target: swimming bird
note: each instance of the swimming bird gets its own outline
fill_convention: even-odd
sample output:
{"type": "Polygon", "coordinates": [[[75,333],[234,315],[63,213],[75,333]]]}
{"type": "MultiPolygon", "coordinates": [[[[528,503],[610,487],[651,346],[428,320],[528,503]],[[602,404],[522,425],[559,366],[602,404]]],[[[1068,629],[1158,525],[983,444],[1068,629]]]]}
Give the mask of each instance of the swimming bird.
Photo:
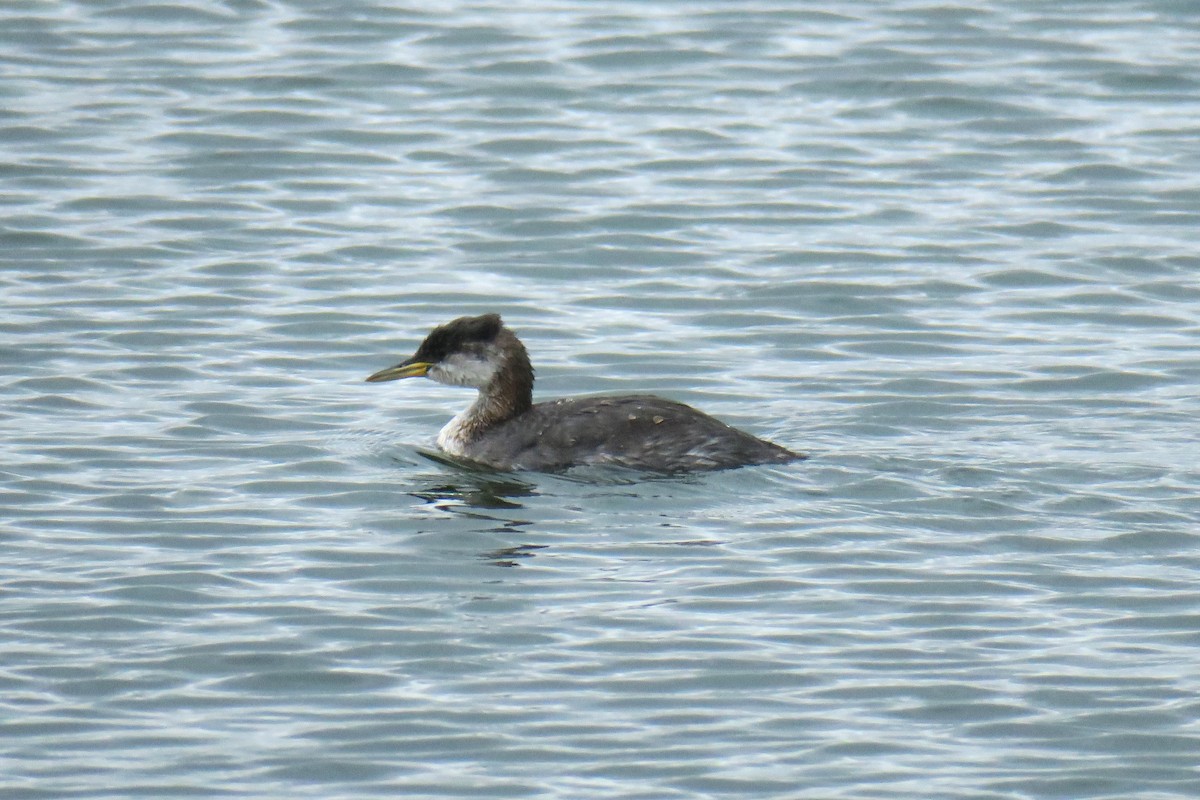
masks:
{"type": "Polygon", "coordinates": [[[436,442],[446,454],[502,470],[556,471],[583,465],[613,465],[654,472],[682,472],[795,461],[806,457],[732,427],[685,404],[650,395],[604,396],[568,398],[533,404],[534,372],[526,348],[496,313],[462,317],[433,329],[410,358],[367,377],[369,383],[424,376],[442,384],[478,389],[477,399],[442,428],[436,442]]]}

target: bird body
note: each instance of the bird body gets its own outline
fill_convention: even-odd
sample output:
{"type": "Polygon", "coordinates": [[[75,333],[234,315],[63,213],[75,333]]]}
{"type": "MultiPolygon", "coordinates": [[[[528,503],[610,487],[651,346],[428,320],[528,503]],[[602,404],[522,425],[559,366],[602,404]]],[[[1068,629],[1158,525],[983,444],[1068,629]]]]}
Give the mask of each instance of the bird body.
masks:
{"type": "Polygon", "coordinates": [[[371,383],[423,375],[441,383],[478,388],[476,402],[452,419],[439,433],[438,445],[446,453],[498,469],[554,471],[582,465],[613,465],[651,471],[670,472],[718,469],[752,464],[781,463],[802,459],[801,455],[732,427],[685,404],[649,395],[579,397],[532,404],[533,370],[524,346],[495,314],[457,319],[433,330],[410,359],[369,376],[371,383]]]}

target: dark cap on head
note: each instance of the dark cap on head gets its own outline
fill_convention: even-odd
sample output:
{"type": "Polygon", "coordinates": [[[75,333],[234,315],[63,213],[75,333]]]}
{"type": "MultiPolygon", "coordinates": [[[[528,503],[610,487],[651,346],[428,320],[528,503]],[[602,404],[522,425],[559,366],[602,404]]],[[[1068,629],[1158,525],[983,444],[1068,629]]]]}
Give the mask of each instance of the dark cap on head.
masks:
{"type": "Polygon", "coordinates": [[[412,359],[436,364],[450,354],[463,349],[470,344],[491,342],[498,336],[503,326],[500,315],[495,313],[472,317],[461,317],[432,330],[421,344],[412,359]]]}

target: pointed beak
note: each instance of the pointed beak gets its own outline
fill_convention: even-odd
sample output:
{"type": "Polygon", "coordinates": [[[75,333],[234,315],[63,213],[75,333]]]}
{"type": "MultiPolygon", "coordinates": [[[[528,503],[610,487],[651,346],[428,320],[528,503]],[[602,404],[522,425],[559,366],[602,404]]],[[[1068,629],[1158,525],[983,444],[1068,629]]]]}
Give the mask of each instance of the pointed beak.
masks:
{"type": "Polygon", "coordinates": [[[393,366],[379,371],[366,378],[366,382],[383,382],[407,378],[425,376],[432,363],[410,359],[393,366]]]}

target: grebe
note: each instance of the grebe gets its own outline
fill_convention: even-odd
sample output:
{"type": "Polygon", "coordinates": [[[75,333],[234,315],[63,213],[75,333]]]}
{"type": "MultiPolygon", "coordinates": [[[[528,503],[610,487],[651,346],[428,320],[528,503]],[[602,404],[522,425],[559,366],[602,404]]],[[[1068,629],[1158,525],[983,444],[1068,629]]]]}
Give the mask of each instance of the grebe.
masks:
{"type": "Polygon", "coordinates": [[[806,457],[729,426],[685,404],[647,395],[571,398],[532,404],[534,373],[526,349],[495,313],[472,317],[461,317],[432,330],[410,359],[366,377],[369,383],[424,376],[443,384],[478,388],[477,400],[442,429],[436,442],[445,453],[499,469],[558,470],[581,465],[613,465],[658,472],[705,470],[769,463],[784,463],[806,457]]]}

